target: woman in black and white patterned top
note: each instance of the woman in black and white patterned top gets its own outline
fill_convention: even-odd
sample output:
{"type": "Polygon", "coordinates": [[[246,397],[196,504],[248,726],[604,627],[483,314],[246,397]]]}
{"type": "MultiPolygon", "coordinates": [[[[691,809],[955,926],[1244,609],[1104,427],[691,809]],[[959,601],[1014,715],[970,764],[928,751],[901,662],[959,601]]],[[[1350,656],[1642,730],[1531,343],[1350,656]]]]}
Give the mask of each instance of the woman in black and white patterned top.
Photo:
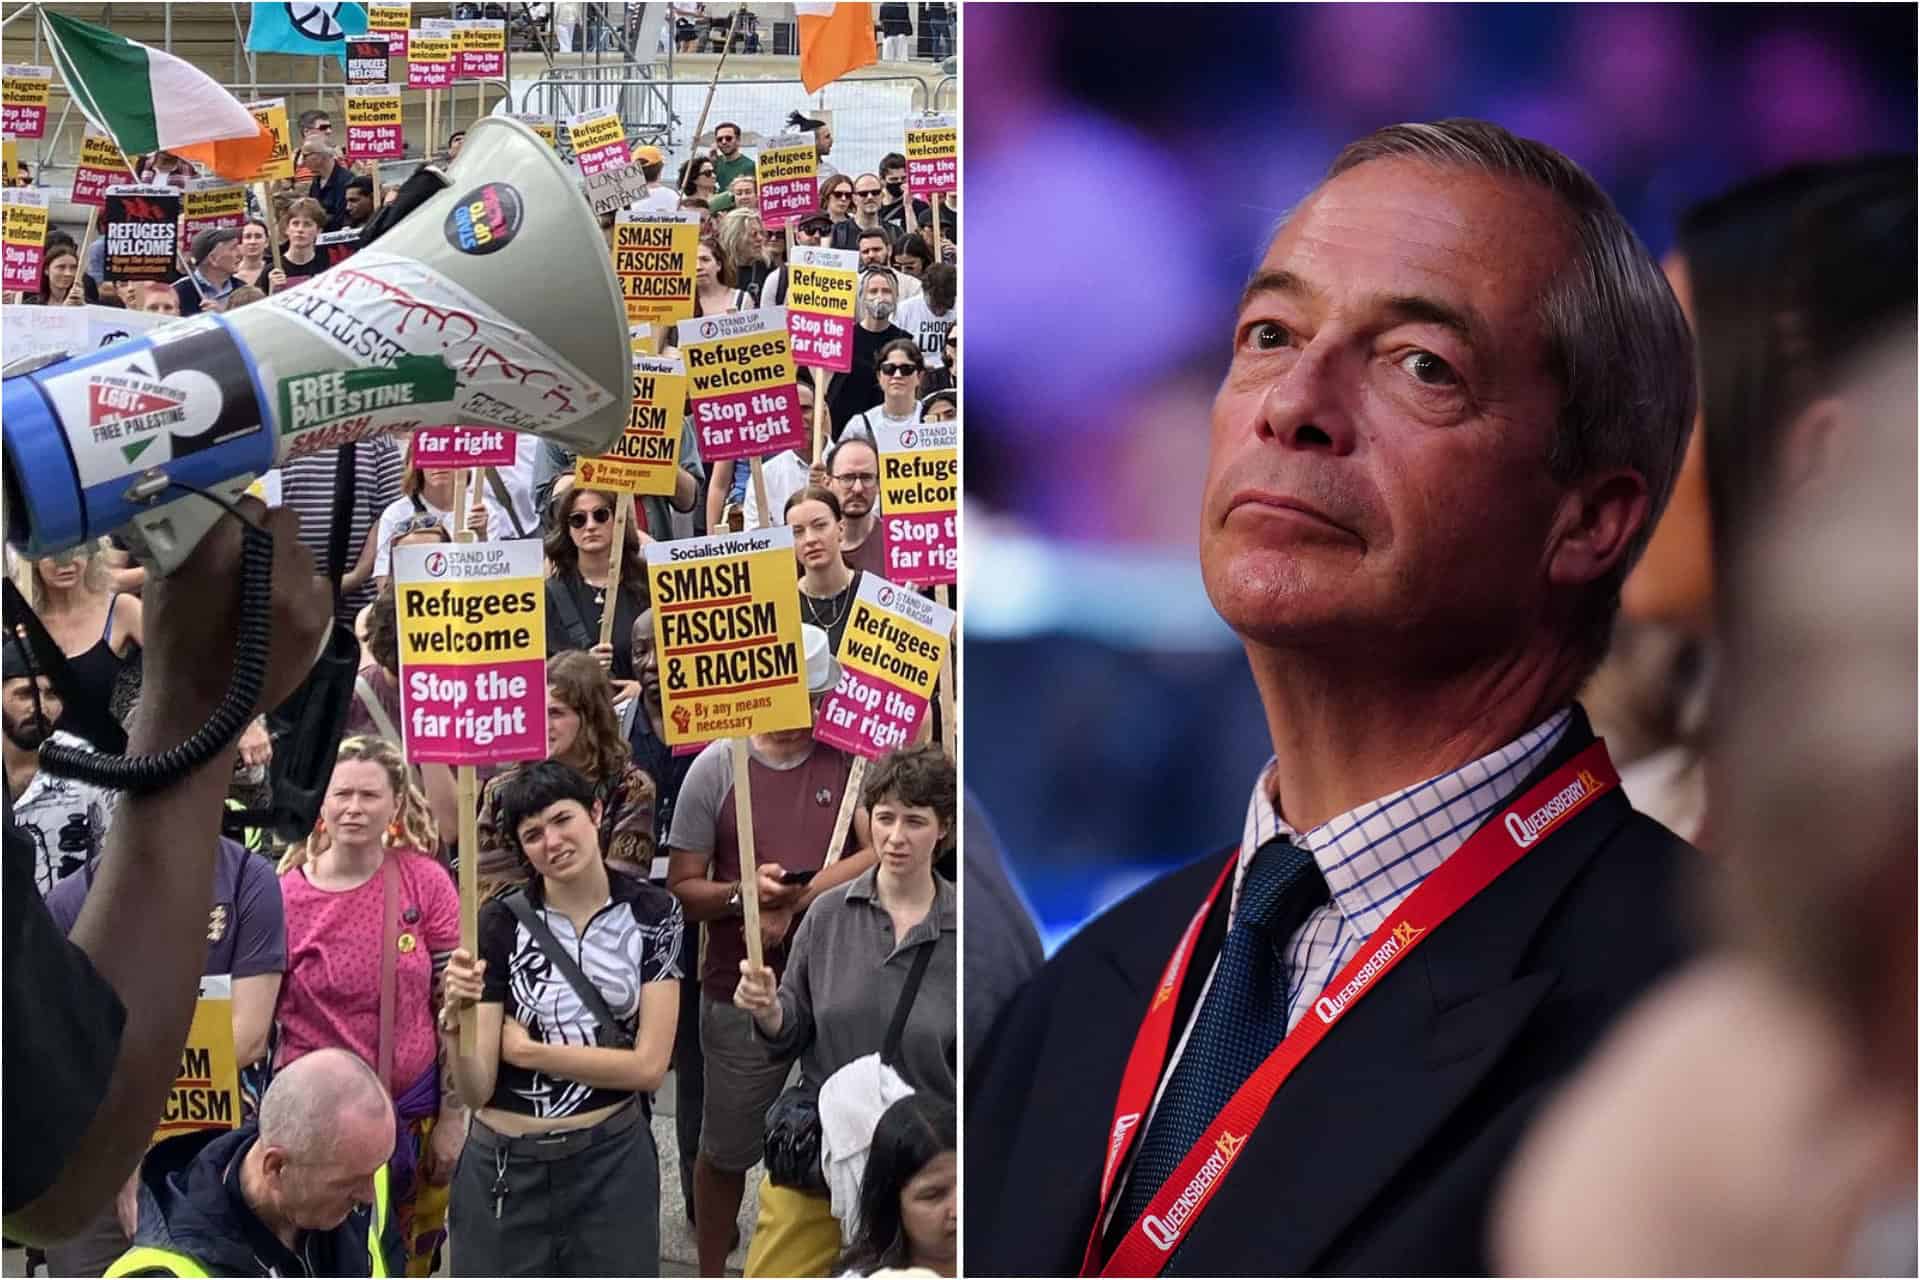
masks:
{"type": "Polygon", "coordinates": [[[681,908],[667,891],[606,866],[598,841],[598,805],[591,782],[567,765],[545,760],[518,769],[501,782],[495,802],[503,833],[530,866],[528,886],[484,904],[479,921],[479,957],[457,950],[449,966],[441,1025],[458,1089],[476,1113],[453,1188],[449,1224],[455,1275],[657,1274],[659,1161],[649,1127],[647,1097],[658,1087],[670,1064],[679,1001],[681,908]],[[477,1002],[477,1051],[458,1053],[458,1013],[477,1002]],[[604,1005],[604,1021],[569,978],[555,951],[578,968],[604,1005]]]}

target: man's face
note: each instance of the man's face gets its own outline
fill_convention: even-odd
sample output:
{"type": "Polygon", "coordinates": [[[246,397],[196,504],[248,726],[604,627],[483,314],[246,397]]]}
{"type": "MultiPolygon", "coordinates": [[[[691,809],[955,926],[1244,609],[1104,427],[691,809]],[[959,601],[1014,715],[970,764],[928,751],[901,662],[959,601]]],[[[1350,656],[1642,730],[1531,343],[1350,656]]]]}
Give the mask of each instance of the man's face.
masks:
{"type": "Polygon", "coordinates": [[[730,158],[738,152],[739,136],[735,130],[729,129],[722,129],[717,132],[715,138],[715,145],[720,154],[730,158]]]}
{"type": "Polygon", "coordinates": [[[823,158],[831,153],[833,144],[833,136],[831,128],[824,125],[815,131],[815,137],[818,156],[823,158]]]}
{"type": "Polygon", "coordinates": [[[319,233],[319,226],[311,219],[304,216],[296,216],[288,219],[286,225],[289,241],[293,245],[303,248],[311,247],[319,233]]]}
{"type": "Polygon", "coordinates": [[[1,714],[6,739],[15,747],[23,751],[34,751],[46,740],[63,711],[63,703],[46,676],[39,676],[37,680],[39,692],[38,707],[35,702],[34,691],[35,681],[23,676],[5,680],[1,714]]]}
{"type": "Polygon", "coordinates": [[[879,179],[872,175],[862,175],[854,182],[855,213],[864,218],[877,215],[883,196],[883,189],[879,179]]]}
{"type": "Polygon", "coordinates": [[[881,177],[883,185],[890,199],[897,201],[902,197],[906,180],[906,169],[902,167],[890,167],[883,170],[881,177]]]}
{"type": "Polygon", "coordinates": [[[657,654],[654,639],[652,611],[647,609],[637,618],[630,639],[630,647],[633,666],[641,686],[643,699],[650,708],[659,709],[661,704],[657,654]]]}
{"type": "Polygon", "coordinates": [[[573,799],[557,801],[535,815],[522,819],[516,829],[520,844],[537,874],[549,879],[563,881],[572,879],[601,859],[597,826],[597,803],[592,812],[573,799]]]}
{"type": "Polygon", "coordinates": [[[1231,365],[1214,401],[1200,543],[1203,578],[1215,609],[1245,638],[1270,642],[1312,640],[1350,646],[1355,635],[1395,637],[1396,657],[1411,651],[1432,665],[1486,656],[1489,635],[1507,639],[1539,621],[1556,512],[1567,498],[1548,475],[1546,460],[1560,398],[1547,364],[1536,302],[1572,244],[1552,197],[1524,184],[1395,160],[1368,163],[1329,182],[1300,208],[1272,241],[1235,319],[1231,365]]]}
{"type": "Polygon", "coordinates": [[[796,224],[794,230],[795,244],[807,246],[816,246],[820,244],[824,234],[815,227],[802,227],[796,224]]]}
{"type": "Polygon", "coordinates": [[[449,161],[458,157],[464,142],[464,132],[451,136],[449,143],[449,161]]]}
{"type": "Polygon", "coordinates": [[[863,286],[863,297],[867,303],[868,315],[883,327],[893,312],[895,297],[895,288],[893,282],[884,276],[877,275],[869,278],[863,286]]]}
{"type": "Polygon", "coordinates": [[[871,266],[889,266],[889,246],[885,236],[863,237],[858,243],[859,265],[863,268],[871,266]]]}
{"type": "Polygon", "coordinates": [[[345,198],[345,206],[349,222],[357,226],[368,220],[374,211],[371,193],[355,188],[349,188],[345,198]]]}
{"type": "Polygon", "coordinates": [[[364,1124],[347,1127],[327,1159],[304,1159],[284,1148],[271,1147],[262,1154],[269,1195],[278,1211],[303,1231],[329,1231],[339,1226],[358,1205],[371,1205],[375,1199],[374,1178],[379,1169],[391,1158],[394,1142],[393,1130],[380,1131],[364,1124]]]}
{"type": "Polygon", "coordinates": [[[333,164],[332,158],[317,151],[309,151],[303,153],[300,159],[301,166],[310,170],[326,174],[330,174],[333,164]]]}
{"type": "Polygon", "coordinates": [[[834,457],[829,481],[846,518],[855,519],[871,514],[878,489],[877,455],[863,443],[847,443],[840,447],[834,457]]]}
{"type": "Polygon", "coordinates": [[[238,240],[226,240],[217,245],[209,252],[207,262],[217,270],[231,273],[238,268],[240,254],[238,240]]]}

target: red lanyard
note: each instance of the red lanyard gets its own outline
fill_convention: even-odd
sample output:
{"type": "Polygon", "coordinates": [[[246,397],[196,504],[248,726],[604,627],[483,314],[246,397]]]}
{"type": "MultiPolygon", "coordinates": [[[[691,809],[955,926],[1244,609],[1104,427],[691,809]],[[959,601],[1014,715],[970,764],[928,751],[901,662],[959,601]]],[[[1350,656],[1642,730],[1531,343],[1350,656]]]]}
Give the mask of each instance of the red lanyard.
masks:
{"type": "Polygon", "coordinates": [[[1205,919],[1238,862],[1232,856],[1184,933],[1167,966],[1128,1059],[1109,1132],[1099,1205],[1084,1257],[1082,1276],[1156,1276],[1224,1179],[1240,1149],[1287,1078],[1348,1011],[1435,928],[1521,858],[1533,846],[1619,783],[1603,742],[1596,741],[1476,831],[1463,846],[1424,879],[1334,977],[1314,1005],[1235,1094],[1160,1189],[1103,1266],[1100,1257],[1103,1228],[1121,1165],[1157,1088],[1174,1035],[1174,1006],[1205,919]]]}

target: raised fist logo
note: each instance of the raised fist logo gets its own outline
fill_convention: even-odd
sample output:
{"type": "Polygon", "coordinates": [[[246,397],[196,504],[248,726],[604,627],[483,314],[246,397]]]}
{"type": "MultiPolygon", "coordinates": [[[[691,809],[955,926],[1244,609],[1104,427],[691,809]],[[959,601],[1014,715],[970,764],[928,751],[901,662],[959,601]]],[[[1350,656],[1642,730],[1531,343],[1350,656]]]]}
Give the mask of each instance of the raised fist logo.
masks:
{"type": "Polygon", "coordinates": [[[691,713],[684,706],[676,706],[671,713],[671,718],[677,731],[683,735],[690,733],[691,713]]]}

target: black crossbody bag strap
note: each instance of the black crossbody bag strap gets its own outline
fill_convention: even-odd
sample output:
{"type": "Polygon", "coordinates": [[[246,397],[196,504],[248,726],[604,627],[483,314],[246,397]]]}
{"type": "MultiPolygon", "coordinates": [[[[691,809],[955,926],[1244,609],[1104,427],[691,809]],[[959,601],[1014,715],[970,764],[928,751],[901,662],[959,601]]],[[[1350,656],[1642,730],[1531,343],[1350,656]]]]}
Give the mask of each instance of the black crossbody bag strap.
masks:
{"type": "Polygon", "coordinates": [[[891,1066],[897,1063],[899,1049],[909,1015],[938,942],[937,937],[921,947],[915,957],[908,977],[895,1008],[883,1044],[882,1061],[891,1066]]]}
{"type": "Polygon", "coordinates": [[[604,1034],[616,1041],[630,1039],[615,1017],[599,991],[553,934],[547,924],[533,910],[523,890],[517,890],[504,896],[506,904],[550,961],[566,980],[601,1027],[604,1034]]]}
{"type": "Polygon", "coordinates": [[[547,578],[549,600],[554,604],[569,638],[578,649],[589,650],[593,647],[593,635],[569,583],[560,577],[547,578]]]}

